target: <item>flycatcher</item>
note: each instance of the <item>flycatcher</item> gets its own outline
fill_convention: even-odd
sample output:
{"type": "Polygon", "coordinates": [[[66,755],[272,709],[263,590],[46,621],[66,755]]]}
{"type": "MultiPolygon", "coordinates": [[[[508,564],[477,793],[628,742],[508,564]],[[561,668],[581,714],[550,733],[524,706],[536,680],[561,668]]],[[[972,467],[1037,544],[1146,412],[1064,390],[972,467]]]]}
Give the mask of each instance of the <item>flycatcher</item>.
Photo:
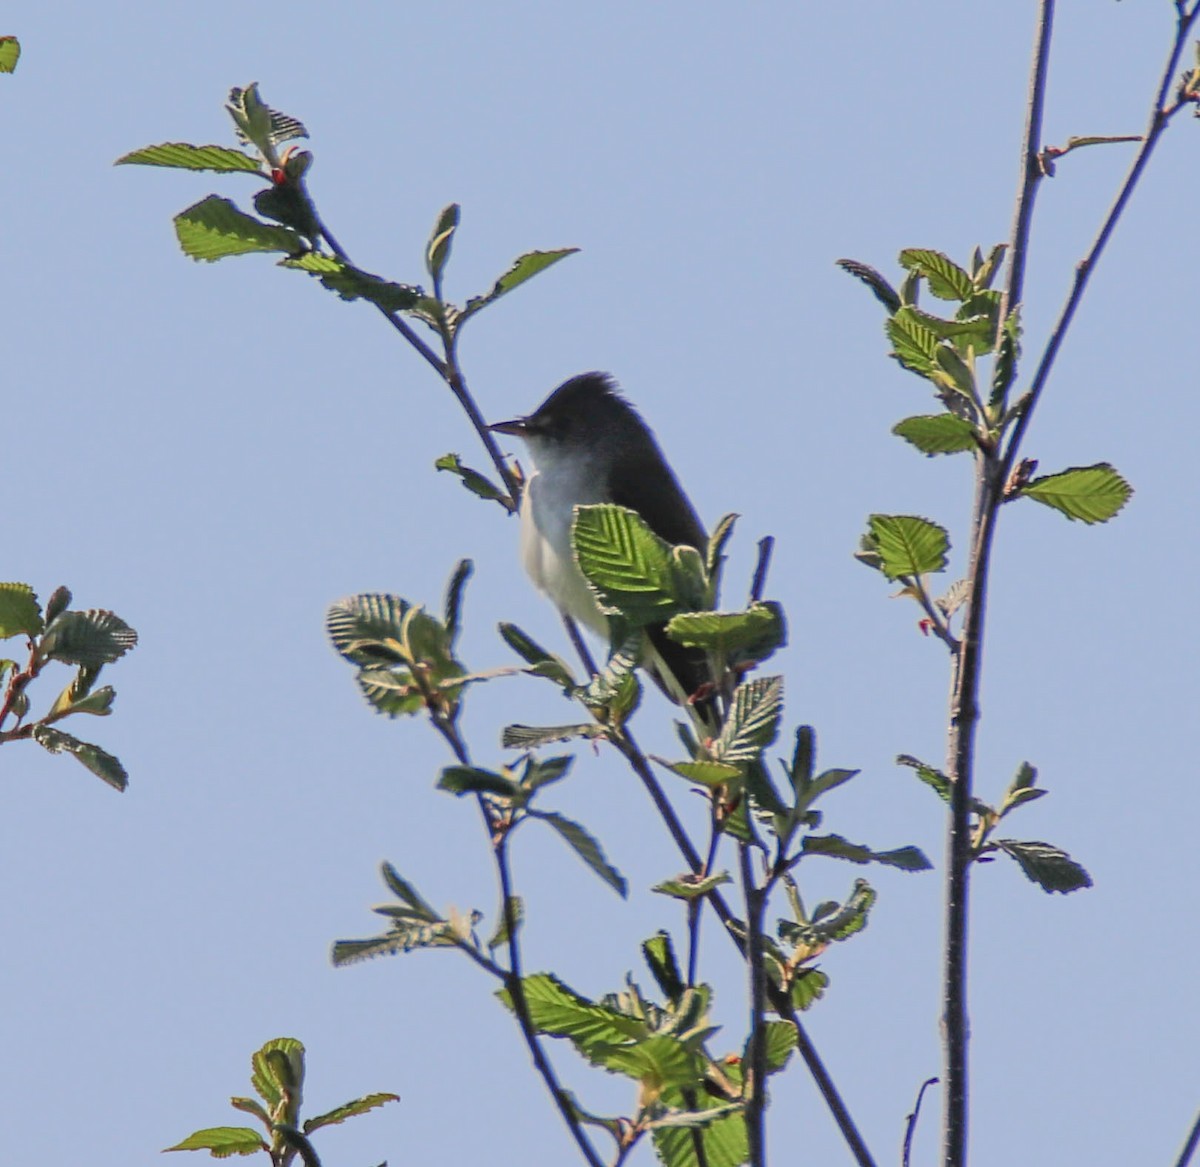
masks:
{"type": "MultiPolygon", "coordinates": [[[[609,625],[576,562],[570,539],[575,507],[608,502],[634,510],[660,538],[673,545],[687,544],[703,554],[708,541],[705,529],[644,421],[607,374],[592,371],[564,382],[530,415],[490,426],[493,431],[516,436],[525,442],[535,471],[526,482],[520,509],[522,563],[531,579],[564,613],[607,638],[609,625]]],[[[670,641],[661,624],[645,628],[652,648],[647,667],[665,693],[677,702],[689,698],[710,679],[705,653],[670,641]]]]}

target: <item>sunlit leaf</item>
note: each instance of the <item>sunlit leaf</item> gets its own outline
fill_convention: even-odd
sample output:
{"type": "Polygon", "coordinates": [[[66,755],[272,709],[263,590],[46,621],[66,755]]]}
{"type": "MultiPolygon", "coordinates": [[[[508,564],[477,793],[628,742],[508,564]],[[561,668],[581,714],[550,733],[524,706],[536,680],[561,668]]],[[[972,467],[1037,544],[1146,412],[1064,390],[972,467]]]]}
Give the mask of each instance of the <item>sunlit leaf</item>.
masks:
{"type": "Polygon", "coordinates": [[[880,557],[880,568],[889,580],[944,571],[950,544],[948,534],[944,528],[920,517],[876,514],[869,517],[869,534],[880,557]]]}
{"type": "Polygon", "coordinates": [[[215,145],[198,146],[181,141],[150,146],[130,152],[117,159],[113,165],[134,164],[175,168],[198,171],[233,172],[246,172],[262,175],[262,164],[260,160],[238,150],[215,145]]]}
{"type": "Polygon", "coordinates": [[[939,299],[957,301],[966,300],[976,288],[974,282],[968,274],[944,254],[934,250],[911,248],[900,252],[899,261],[907,270],[917,272],[925,278],[931,293],[939,299]]]}
{"type": "Polygon", "coordinates": [[[42,613],[33,589],[25,583],[9,582],[0,584],[0,639],[8,639],[19,635],[36,636],[43,630],[42,613]]]}
{"type": "Polygon", "coordinates": [[[218,1127],[198,1130],[176,1145],[166,1148],[165,1151],[206,1150],[215,1158],[254,1154],[270,1150],[260,1133],[251,1128],[231,1127],[218,1127]]]}
{"type": "Polygon", "coordinates": [[[976,449],[975,429],[964,419],[950,413],[941,414],[913,416],[902,420],[893,427],[892,432],[901,437],[926,455],[947,454],[976,449]]]}
{"type": "Polygon", "coordinates": [[[212,195],[179,213],[174,220],[177,237],[183,252],[195,260],[214,261],[225,257],[256,252],[280,252],[297,255],[308,248],[299,234],[288,228],[266,223],[239,210],[231,200],[212,195]]]}
{"type": "Polygon", "coordinates": [[[1120,511],[1132,495],[1134,489],[1108,462],[1091,466],[1072,468],[1059,473],[1034,479],[1023,487],[1019,493],[1054,509],[1073,520],[1078,519],[1090,524],[1106,522],[1120,511]]]}

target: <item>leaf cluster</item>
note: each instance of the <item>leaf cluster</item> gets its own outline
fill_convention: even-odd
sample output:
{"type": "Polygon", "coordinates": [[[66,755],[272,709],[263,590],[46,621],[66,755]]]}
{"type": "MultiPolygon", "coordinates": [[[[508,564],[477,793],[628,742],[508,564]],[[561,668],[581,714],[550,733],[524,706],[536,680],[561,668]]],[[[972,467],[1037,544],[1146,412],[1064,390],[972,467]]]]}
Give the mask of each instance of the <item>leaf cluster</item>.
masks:
{"type": "Polygon", "coordinates": [[[252,150],[174,141],[137,149],[118,158],[115,163],[254,176],[266,184],[252,199],[257,216],[243,211],[232,200],[211,194],[174,216],[177,239],[184,253],[195,260],[211,261],[251,253],[281,253],[280,266],[307,273],[344,300],[366,300],[388,315],[407,316],[429,327],[452,346],[463,323],[577,249],[532,250],[518,257],[486,292],[468,298],[461,308],[443,298],[443,278],[460,218],[460,208],[452,203],[440,212],[425,250],[425,267],[433,282],[432,294],[415,283],[391,281],[355,266],[325,228],[307,188],[306,177],[313,163],[313,153],[283,144],[309,135],[300,120],[266,106],[255,84],[232,89],[226,106],[240,144],[252,150]]]}
{"type": "MultiPolygon", "coordinates": [[[[1037,786],[1037,769],[1028,762],[1022,762],[998,805],[993,806],[976,797],[971,798],[971,860],[985,862],[1001,853],[1013,859],[1028,878],[1047,892],[1067,893],[1092,886],[1092,880],[1087,871],[1064,850],[1045,842],[1008,839],[992,839],[992,835],[1003,819],[1016,809],[1043,797],[1048,791],[1037,786]]],[[[901,755],[896,762],[914,770],[918,778],[935,792],[942,801],[950,804],[953,781],[941,771],[909,755],[901,755]]]]}
{"type": "Polygon", "coordinates": [[[69,610],[72,596],[66,587],[56,589],[43,609],[31,587],[23,583],[0,583],[0,641],[24,637],[29,650],[24,664],[9,658],[0,659],[0,690],[4,693],[0,710],[0,743],[29,738],[51,753],[67,753],[115,789],[124,791],[129,777],[116,756],[57,727],[57,723],[76,714],[110,715],[116,695],[112,686],[97,684],[103,667],[119,659],[137,644],[137,633],[119,617],[107,609],[69,610]],[[31,704],[29,688],[52,661],[74,667],[76,673],[41,717],[29,719],[31,704]]]}
{"type": "Polygon", "coordinates": [[[338,1124],[392,1101],[399,1101],[398,1094],[376,1093],[358,1098],[315,1117],[300,1121],[305,1071],[305,1051],[302,1043],[292,1038],[276,1038],[265,1043],[251,1058],[251,1084],[258,1098],[234,1097],[230,1100],[233,1108],[255,1117],[264,1129],[265,1135],[251,1127],[215,1127],[198,1130],[166,1151],[203,1150],[215,1158],[264,1152],[270,1157],[273,1167],[288,1167],[299,1154],[306,1163],[316,1161],[307,1137],[320,1128],[338,1124]]]}
{"type": "MultiPolygon", "coordinates": [[[[746,1158],[744,1050],[714,1056],[708,1045],[718,1029],[710,1020],[711,990],[707,985],[686,986],[667,933],[660,932],[643,944],[643,955],[665,1000],[651,1001],[630,977],[624,989],[592,1001],[550,974],[540,973],[521,978],[523,996],[536,1032],[568,1041],[587,1062],[636,1084],[636,1105],[629,1116],[591,1115],[571,1099],[578,1120],[608,1130],[624,1153],[648,1133],[662,1162],[677,1167],[702,1161],[713,1167],[734,1167],[746,1158]]],[[[795,1027],[784,1022],[769,1022],[765,1032],[768,1074],[784,1069],[796,1044],[795,1027]]],[[[513,1007],[512,989],[507,987],[497,994],[509,1008],[513,1007]]]]}
{"type": "MultiPolygon", "coordinates": [[[[903,249],[898,259],[906,274],[897,290],[874,268],[853,260],[839,260],[839,266],[865,283],[889,312],[884,326],[894,360],[930,384],[943,408],[940,413],[909,416],[896,424],[892,431],[927,456],[999,451],[1003,438],[1029,404],[1026,395],[1011,399],[1021,353],[1020,306],[1012,306],[1001,320],[1003,294],[992,286],[1004,257],[1005,245],[996,245],[986,257],[977,247],[966,269],[939,251],[920,248],[903,249]],[[922,288],[948,307],[946,313],[933,313],[919,306],[922,288]]],[[[1106,462],[1018,483],[1005,494],[1005,501],[1025,496],[1086,523],[1104,522],[1118,513],[1133,492],[1128,483],[1106,462]]]]}

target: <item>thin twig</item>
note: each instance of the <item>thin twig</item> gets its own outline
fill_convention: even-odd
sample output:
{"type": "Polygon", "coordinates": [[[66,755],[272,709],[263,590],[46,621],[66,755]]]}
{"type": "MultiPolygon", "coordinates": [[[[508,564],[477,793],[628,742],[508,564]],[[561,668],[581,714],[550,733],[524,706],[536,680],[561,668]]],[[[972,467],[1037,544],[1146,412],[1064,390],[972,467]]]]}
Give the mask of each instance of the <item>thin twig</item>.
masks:
{"type": "Polygon", "coordinates": [[[1174,1167],[1188,1167],[1195,1151],[1200,1142],[1200,1114],[1198,1114],[1194,1122],[1184,1146],[1174,1167]]]}
{"type": "MultiPolygon", "coordinates": [[[[1152,108],[1148,131],[1092,247],[1078,267],[1070,293],[1051,334],[1002,458],[983,448],[976,454],[976,485],[970,549],[969,592],[962,639],[952,683],[947,769],[952,780],[951,813],[947,851],[943,1036],[944,1060],[943,1162],[946,1167],[961,1167],[966,1162],[968,1101],[967,930],[971,844],[969,827],[975,738],[979,717],[978,701],[990,556],[1003,486],[1010,473],[1057,354],[1097,262],[1125,208],[1166,125],[1187,103],[1183,97],[1168,107],[1167,99],[1185,42],[1200,9],[1199,2],[1190,11],[1178,4],[1177,28],[1152,108]]],[[[1042,0],[1032,68],[1020,183],[1010,247],[1010,274],[1000,316],[1001,324],[1021,298],[1035,194],[1043,174],[1037,163],[1055,0],[1042,0]]]]}
{"type": "Polygon", "coordinates": [[[756,603],[760,601],[764,590],[775,540],[773,536],[767,535],[758,541],[758,556],[750,592],[750,603],[756,603]]]}
{"type": "MultiPolygon", "coordinates": [[[[947,772],[952,782],[946,841],[942,1022],[943,1064],[942,1161],[945,1167],[965,1167],[968,1141],[969,1065],[968,977],[967,973],[970,864],[972,859],[970,831],[975,739],[980,713],[978,705],[990,556],[996,513],[1001,501],[1004,478],[995,451],[982,445],[975,453],[975,484],[968,572],[968,594],[961,635],[954,658],[950,697],[947,772]]],[[[999,313],[998,327],[1002,330],[1008,314],[1020,303],[1037,186],[1043,176],[1037,164],[1056,0],[1041,0],[1031,66],[1019,183],[1009,253],[1009,274],[999,313]]]]}
{"type": "Polygon", "coordinates": [[[902,1151],[902,1167],[910,1167],[911,1148],[923,1098],[926,1091],[929,1087],[937,1084],[938,1078],[928,1078],[921,1086],[915,1102],[913,1111],[907,1116],[902,1151]]]}
{"type": "MultiPolygon", "coordinates": [[[[517,917],[507,847],[509,833],[507,825],[499,822],[481,795],[476,794],[476,800],[490,840],[499,883],[509,958],[509,968],[501,971],[512,1002],[514,1014],[534,1065],[589,1167],[604,1167],[602,1160],[593,1147],[577,1116],[568,1096],[544,1052],[532,1019],[524,989],[517,917]]],[[[459,763],[467,767],[471,764],[469,752],[454,722],[444,715],[436,703],[429,700],[430,692],[424,682],[421,670],[413,669],[412,673],[426,698],[432,723],[446,740],[459,763]]]]}
{"type": "Polygon", "coordinates": [[[1200,2],[1189,11],[1179,5],[1176,34],[1169,51],[1150,114],[1147,131],[1113,203],[1090,249],[1077,266],[1072,285],[1030,384],[1027,403],[1013,428],[1003,459],[1004,477],[1011,471],[1033,414],[1047,383],[1051,370],[1096,266],[1125,210],[1160,139],[1172,119],[1191,102],[1179,99],[1168,105],[1168,97],[1179,67],[1181,56],[1200,12],[1200,2]]]}
{"type": "Polygon", "coordinates": [[[749,1089],[744,1112],[749,1154],[748,1163],[753,1167],[766,1167],[765,1129],[766,1081],[767,1060],[765,1018],[766,977],[763,958],[762,926],[765,901],[763,891],[756,886],[750,844],[738,843],[739,867],[746,907],[746,939],[750,1005],[750,1034],[744,1080],[749,1089]]]}
{"type": "Polygon", "coordinates": [[[810,1072],[818,1089],[830,1110],[859,1167],[875,1167],[875,1162],[870,1153],[811,1040],[801,1022],[789,998],[777,992],[771,994],[771,1007],[785,1020],[793,1025],[797,1036],[797,1049],[810,1072]]]}
{"type": "MultiPolygon", "coordinates": [[[[392,326],[437,373],[447,385],[464,410],[505,486],[511,502],[510,510],[515,509],[519,498],[519,485],[468,389],[465,378],[458,367],[454,351],[454,338],[444,339],[448,357],[443,361],[399,314],[376,304],[376,308],[392,326]]],[[[344,262],[352,265],[351,259],[318,217],[321,234],[336,256],[344,262]]]]}
{"type": "Polygon", "coordinates": [[[541,1076],[582,1155],[591,1167],[603,1167],[603,1161],[595,1150],[577,1117],[568,1095],[561,1085],[543,1050],[532,1021],[525,993],[510,868],[507,856],[507,834],[502,834],[493,849],[500,881],[510,966],[507,986],[522,1033],[536,1068],[541,1076]]]}

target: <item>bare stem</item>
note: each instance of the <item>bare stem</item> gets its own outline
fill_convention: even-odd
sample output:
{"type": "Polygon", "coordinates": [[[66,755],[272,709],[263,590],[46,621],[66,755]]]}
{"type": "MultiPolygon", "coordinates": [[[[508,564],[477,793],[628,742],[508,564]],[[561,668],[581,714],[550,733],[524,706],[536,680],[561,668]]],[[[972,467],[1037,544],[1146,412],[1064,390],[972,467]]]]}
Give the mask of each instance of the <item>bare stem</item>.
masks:
{"type": "MultiPolygon", "coordinates": [[[[1200,2],[1188,10],[1184,4],[1179,4],[1176,28],[1150,112],[1147,130],[1122,184],[1089,250],[1077,266],[1073,282],[1031,381],[1027,403],[1013,429],[1003,459],[1004,476],[1011,471],[1032,416],[1044,390],[1060,348],[1070,327],[1096,265],[1123,214],[1162,135],[1174,117],[1190,103],[1184,100],[1170,100],[1171,89],[1179,69],[1181,56],[1200,12],[1200,2]]],[[[1013,258],[1014,268],[1018,262],[1017,253],[1026,251],[1027,235],[1019,241],[1014,237],[1013,258]]],[[[1042,0],[1052,6],[1053,0],[1042,0]]],[[[1036,184],[1036,178],[1026,180],[1036,184]]]]}
{"type": "Polygon", "coordinates": [[[938,1078],[931,1078],[923,1082],[918,1092],[913,1111],[907,1118],[905,1126],[905,1134],[902,1149],[902,1167],[910,1167],[911,1149],[917,1123],[923,1098],[927,1089],[938,1082],[938,1078]]]}
{"type": "MultiPolygon", "coordinates": [[[[947,771],[952,781],[951,810],[947,844],[943,1018],[944,1097],[942,1142],[943,1167],[964,1167],[967,1159],[968,1083],[967,944],[970,864],[972,860],[970,821],[976,732],[980,716],[979,696],[990,558],[1003,489],[1056,357],[1096,265],[1169,121],[1189,102],[1183,97],[1167,102],[1185,43],[1200,11],[1200,1],[1190,9],[1177,3],[1176,30],[1152,107],[1148,130],[1091,248],[1076,269],[1074,282],[1041,358],[1002,457],[985,448],[977,453],[967,600],[963,634],[956,656],[951,695],[947,771]]],[[[1001,324],[1021,299],[1036,190],[1043,176],[1038,160],[1055,0],[1041,0],[1031,75],[1018,192],[1009,257],[1010,269],[1000,317],[1001,324]]]]}
{"type": "Polygon", "coordinates": [[[576,1114],[569,1097],[561,1085],[543,1050],[532,1022],[524,989],[520,949],[510,867],[507,852],[508,834],[501,834],[493,849],[500,883],[510,959],[510,968],[506,983],[522,1033],[535,1067],[542,1078],[583,1157],[590,1167],[603,1167],[603,1161],[593,1147],[576,1114]]]}
{"type": "Polygon", "coordinates": [[[738,846],[740,875],[746,904],[746,941],[750,1007],[750,1033],[744,1082],[749,1086],[749,1095],[744,1103],[750,1167],[766,1167],[765,1121],[767,1052],[766,1047],[765,1012],[767,983],[763,959],[762,931],[766,892],[758,887],[755,880],[750,845],[741,842],[738,846]]]}
{"type": "Polygon", "coordinates": [[[1200,1141],[1200,1114],[1198,1114],[1193,1124],[1186,1141],[1176,1162],[1175,1167],[1189,1167],[1194,1153],[1200,1141]]]}
{"type": "MultiPolygon", "coordinates": [[[[466,381],[457,363],[454,338],[443,333],[446,360],[440,359],[433,350],[398,313],[376,305],[381,314],[391,325],[437,373],[445,382],[466,413],[509,494],[511,511],[515,509],[519,496],[519,485],[467,387],[466,381]]],[[[353,263],[350,258],[318,217],[322,236],[336,256],[347,264],[353,263]]]]}

